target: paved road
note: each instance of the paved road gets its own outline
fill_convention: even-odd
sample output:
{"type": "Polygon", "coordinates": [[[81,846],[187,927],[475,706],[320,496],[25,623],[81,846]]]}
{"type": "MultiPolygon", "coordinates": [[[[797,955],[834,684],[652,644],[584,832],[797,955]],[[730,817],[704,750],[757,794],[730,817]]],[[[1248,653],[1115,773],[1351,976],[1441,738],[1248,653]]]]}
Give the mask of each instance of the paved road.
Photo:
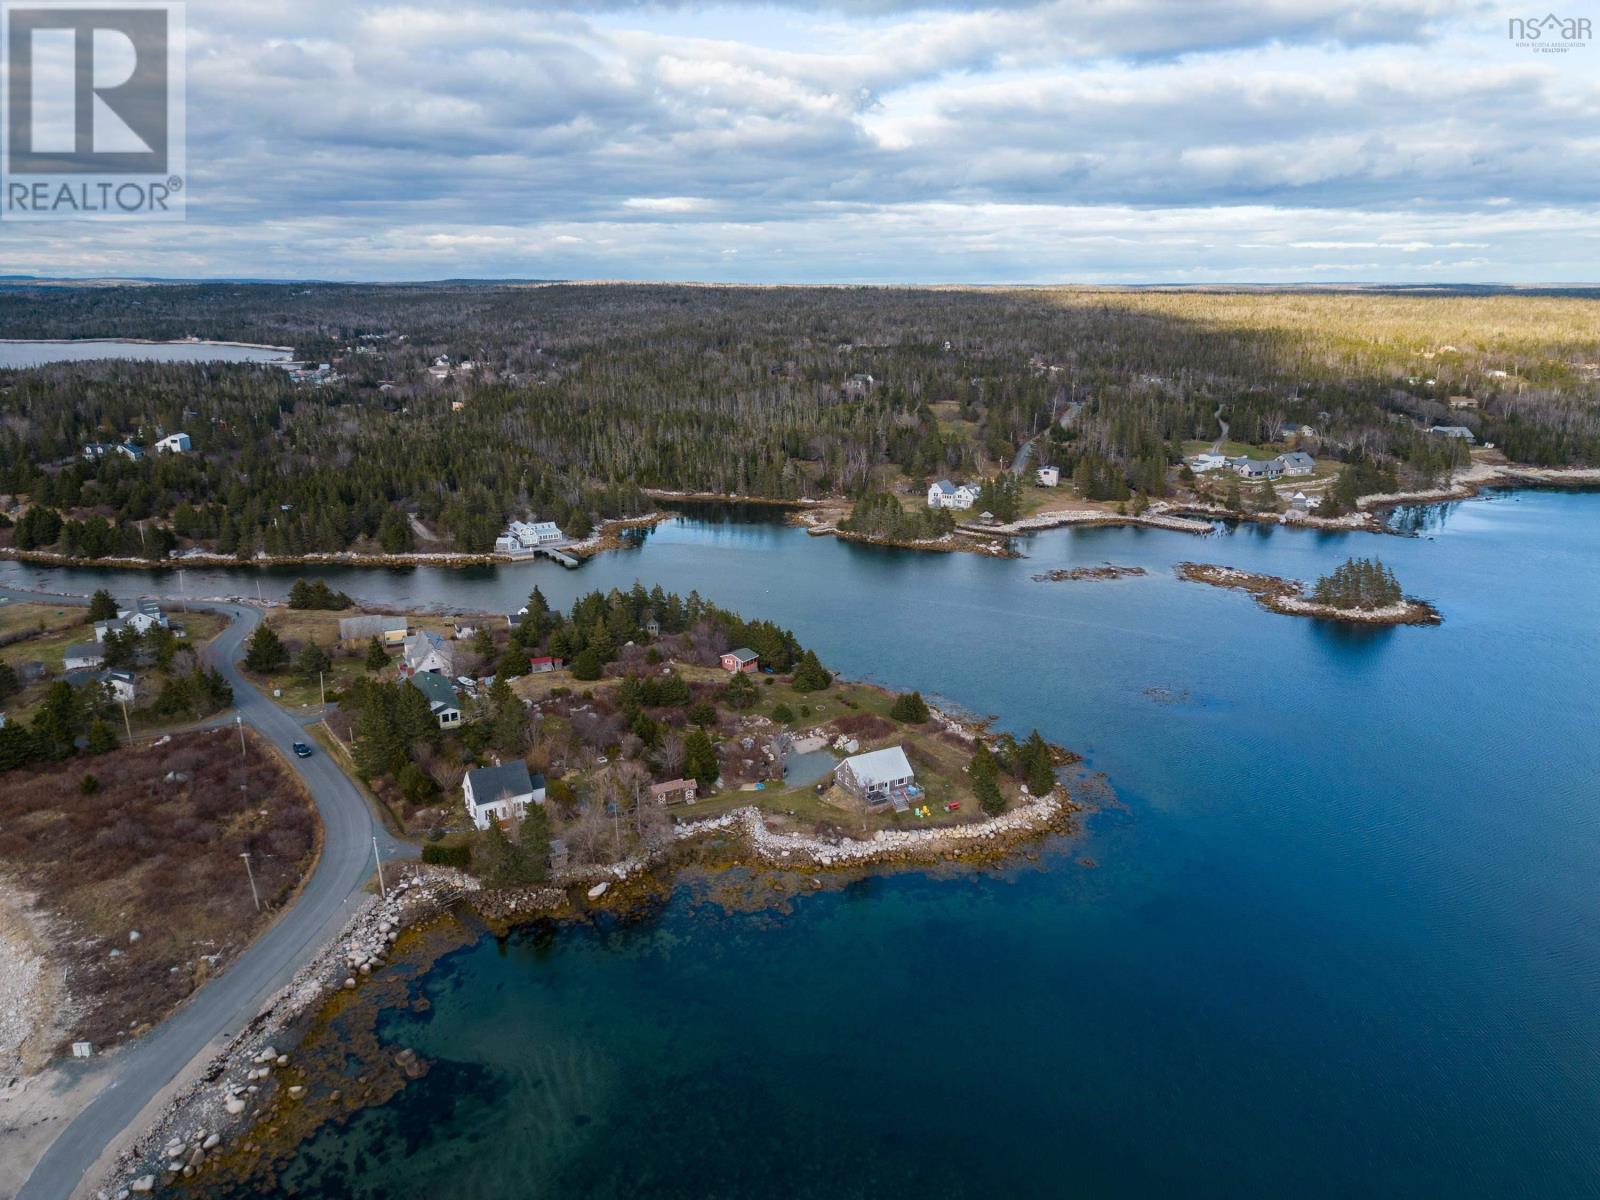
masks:
{"type": "MultiPolygon", "coordinates": [[[[303,779],[324,823],[322,856],[295,904],[225,970],[146,1036],[124,1048],[112,1060],[105,1087],[56,1139],[36,1166],[17,1200],[66,1200],[105,1149],[134,1121],[145,1105],[215,1039],[237,1031],[343,926],[373,868],[372,838],[376,836],[386,859],[405,847],[386,833],[361,792],[321,748],[308,759],[294,758],[290,744],[305,737],[300,723],[248,683],[235,664],[243,642],[262,618],[259,610],[243,604],[188,601],[189,609],[205,608],[229,616],[233,623],[214,640],[204,656],[228,678],[242,719],[278,750],[303,779]]],[[[33,594],[0,587],[0,595],[64,604],[87,602],[80,599],[33,594]]]]}
{"type": "Polygon", "coordinates": [[[1229,438],[1231,430],[1230,423],[1222,418],[1223,407],[1219,405],[1213,414],[1220,427],[1220,437],[1211,445],[1210,452],[1214,454],[1219,452],[1222,445],[1229,438]]]}
{"type": "Polygon", "coordinates": [[[1025,470],[1031,458],[1037,437],[1027,441],[1020,447],[1011,464],[1011,471],[1014,476],[1020,478],[1025,470]]]}

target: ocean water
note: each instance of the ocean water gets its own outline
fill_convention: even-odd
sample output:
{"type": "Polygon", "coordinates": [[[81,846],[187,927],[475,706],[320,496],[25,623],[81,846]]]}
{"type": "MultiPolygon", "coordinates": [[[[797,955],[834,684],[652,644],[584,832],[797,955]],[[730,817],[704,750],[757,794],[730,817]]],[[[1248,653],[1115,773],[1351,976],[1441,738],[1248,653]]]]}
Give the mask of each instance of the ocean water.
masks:
{"type": "MultiPolygon", "coordinates": [[[[1023,541],[1023,561],[877,551],[743,519],[681,521],[571,574],[546,565],[474,572],[339,572],[327,577],[361,597],[514,609],[535,580],[558,602],[588,588],[660,583],[784,622],[837,668],[952,698],[1021,732],[1035,725],[1109,775],[1121,803],[1093,817],[1081,838],[1015,870],[882,878],[796,900],[792,912],[726,913],[685,889],[645,919],[590,928],[529,930],[455,951],[413,985],[432,1007],[386,1014],[380,1032],[434,1064],[396,1099],[312,1138],[282,1178],[286,1192],[317,1197],[760,1196],[1580,1196],[1600,1193],[1600,704],[1600,495],[1518,492],[1399,516],[1418,536],[1331,535],[1249,526],[1213,539],[1133,528],[1057,531],[1023,541]],[[1353,554],[1378,554],[1445,615],[1441,627],[1354,631],[1260,611],[1247,596],[1177,581],[1171,564],[1189,558],[1309,579],[1353,554]],[[1150,576],[1113,582],[1035,583],[1033,572],[1103,562],[1148,567],[1150,576]]],[[[192,592],[254,590],[254,574],[189,572],[192,592]]],[[[42,578],[66,589],[127,575],[49,571],[42,578]]],[[[40,571],[8,564],[0,580],[37,581],[40,571]]]]}
{"type": "Polygon", "coordinates": [[[232,343],[198,341],[192,342],[149,342],[115,339],[83,339],[62,341],[0,341],[0,368],[28,368],[57,363],[113,359],[161,362],[268,362],[289,360],[293,354],[271,348],[232,343]]]}

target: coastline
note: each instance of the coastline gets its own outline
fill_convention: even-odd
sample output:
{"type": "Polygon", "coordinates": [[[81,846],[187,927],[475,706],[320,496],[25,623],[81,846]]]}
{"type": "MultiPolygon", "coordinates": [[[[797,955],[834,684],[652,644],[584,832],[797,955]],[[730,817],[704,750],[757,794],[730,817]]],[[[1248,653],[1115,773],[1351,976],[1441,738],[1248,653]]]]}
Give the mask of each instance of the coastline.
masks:
{"type": "MultiPolygon", "coordinates": [[[[667,501],[752,504],[791,510],[789,520],[814,536],[829,536],[865,544],[938,553],[965,552],[1000,558],[1025,557],[1020,551],[993,542],[1056,528],[1128,525],[1210,536],[1218,520],[1246,521],[1333,532],[1391,532],[1378,513],[1395,507],[1470,499],[1489,487],[1577,489],[1600,488],[1600,467],[1546,468],[1508,463],[1479,463],[1459,473],[1451,486],[1410,492],[1365,495],[1357,499],[1357,510],[1332,519],[1308,514],[1235,512],[1212,505],[1160,501],[1139,515],[1080,508],[1048,510],[1002,525],[957,524],[956,533],[938,539],[898,540],[840,530],[834,522],[846,509],[843,499],[785,499],[644,489],[646,496],[667,501]]],[[[159,560],[120,556],[87,558],[50,551],[0,547],[0,558],[63,567],[174,571],[190,566],[228,568],[319,566],[403,568],[424,566],[458,568],[523,564],[535,559],[487,552],[438,551],[385,554],[350,550],[249,558],[199,551],[159,560]]],[[[653,527],[683,514],[670,511],[657,511],[637,516],[606,519],[591,536],[559,549],[581,560],[624,547],[626,530],[653,527]]]]}
{"type": "MultiPolygon", "coordinates": [[[[771,831],[757,808],[748,805],[710,818],[680,821],[664,844],[620,862],[570,869],[549,885],[495,890],[452,868],[411,864],[385,897],[369,896],[343,928],[210,1059],[195,1081],[173,1096],[116,1160],[100,1185],[102,1195],[127,1197],[167,1188],[206,1172],[255,1167],[263,1152],[257,1130],[278,1134],[285,1106],[311,1102],[308,1073],[297,1060],[304,1037],[324,1016],[360,999],[369,983],[381,986],[393,979],[375,977],[388,962],[407,963],[412,940],[439,918],[463,905],[497,932],[534,921],[587,921],[600,912],[625,913],[673,889],[707,843],[723,851],[735,847],[718,868],[772,872],[773,881],[752,891],[763,897],[822,890],[824,872],[848,882],[864,871],[1002,862],[1020,854],[1037,859],[1032,847],[1048,835],[1079,832],[1077,818],[1099,808],[1086,792],[1107,788],[1102,775],[1079,777],[1076,800],[1067,782],[1009,812],[972,824],[942,828],[879,832],[864,840],[771,831]]],[[[427,1070],[410,1050],[373,1044],[371,1050],[410,1080],[427,1070]]],[[[343,1114],[368,1102],[335,1092],[328,1098],[343,1114]]],[[[398,1079],[369,1093],[370,1103],[381,1103],[404,1083],[398,1079]]],[[[335,1113],[310,1119],[313,1128],[335,1113]]]]}
{"type": "Polygon", "coordinates": [[[208,339],[159,339],[120,337],[91,337],[87,338],[0,338],[0,345],[75,345],[108,344],[120,345],[205,346],[268,350],[293,355],[294,347],[208,339]]]}

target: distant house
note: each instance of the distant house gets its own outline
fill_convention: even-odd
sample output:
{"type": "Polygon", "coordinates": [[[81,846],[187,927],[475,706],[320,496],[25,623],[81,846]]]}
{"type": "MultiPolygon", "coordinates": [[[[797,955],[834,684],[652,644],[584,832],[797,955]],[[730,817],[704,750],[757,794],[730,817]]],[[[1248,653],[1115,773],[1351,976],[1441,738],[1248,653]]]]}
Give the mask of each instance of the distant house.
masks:
{"type": "Polygon", "coordinates": [[[668,805],[680,803],[693,804],[697,798],[697,782],[692,779],[676,779],[651,785],[649,792],[652,801],[668,805]]]}
{"type": "Polygon", "coordinates": [[[753,673],[758,670],[759,660],[759,655],[751,649],[744,647],[721,654],[720,662],[723,669],[732,673],[753,673]]]}
{"type": "Polygon", "coordinates": [[[448,642],[441,635],[425,630],[404,638],[402,657],[403,664],[407,671],[414,674],[431,673],[449,676],[454,674],[453,652],[448,642]]]}
{"type": "Polygon", "coordinates": [[[532,522],[512,521],[505,532],[497,537],[494,548],[497,553],[514,554],[530,552],[542,546],[547,546],[565,541],[565,536],[554,521],[532,522]]]}
{"type": "Polygon", "coordinates": [[[1476,442],[1476,436],[1470,428],[1463,426],[1451,426],[1435,425],[1430,428],[1428,432],[1433,435],[1459,439],[1471,444],[1476,442]]]}
{"type": "Polygon", "coordinates": [[[1282,475],[1294,477],[1310,475],[1315,471],[1315,462],[1312,456],[1302,451],[1293,451],[1278,457],[1282,475]]]}
{"type": "Polygon", "coordinates": [[[453,636],[455,640],[467,640],[473,638],[478,631],[476,626],[459,621],[454,621],[452,627],[453,636]]]}
{"type": "Polygon", "coordinates": [[[82,457],[89,461],[97,461],[114,452],[117,448],[115,444],[95,442],[83,444],[82,451],[82,457]]]}
{"type": "Polygon", "coordinates": [[[1188,464],[1195,473],[1203,473],[1224,468],[1229,464],[1229,458],[1219,453],[1203,452],[1194,455],[1188,460],[1188,464]]]}
{"type": "Polygon", "coordinates": [[[526,764],[518,760],[499,766],[476,768],[467,772],[463,782],[464,799],[468,814],[478,829],[487,831],[491,820],[506,823],[524,816],[530,803],[544,804],[546,796],[544,776],[530,775],[526,764]]]}
{"type": "Polygon", "coordinates": [[[189,452],[192,448],[190,436],[182,431],[165,436],[156,442],[154,448],[157,453],[182,453],[189,452]]]}
{"type": "Polygon", "coordinates": [[[942,508],[963,510],[972,508],[978,496],[978,490],[968,485],[957,485],[948,480],[940,480],[930,486],[928,494],[928,506],[934,508],[942,508]]]}
{"type": "Polygon", "coordinates": [[[366,640],[376,636],[384,646],[402,645],[406,639],[408,631],[407,619],[402,616],[365,615],[339,619],[339,636],[342,641],[355,640],[366,640]]]}
{"type": "Polygon", "coordinates": [[[63,669],[66,671],[99,669],[104,663],[104,653],[99,643],[80,643],[70,645],[65,648],[63,656],[63,669]]]}
{"type": "Polygon", "coordinates": [[[439,726],[446,729],[458,726],[462,720],[462,714],[455,689],[444,675],[421,672],[410,676],[409,683],[421,691],[429,703],[430,710],[439,726]]]}
{"type": "Polygon", "coordinates": [[[130,441],[126,441],[115,446],[116,451],[134,462],[142,461],[146,455],[144,450],[130,441]]]}
{"type": "Polygon", "coordinates": [[[1053,488],[1059,486],[1060,476],[1060,467],[1050,466],[1038,468],[1035,474],[1036,483],[1040,486],[1053,488]]]}
{"type": "Polygon", "coordinates": [[[119,609],[118,618],[125,622],[126,627],[131,628],[142,634],[157,626],[165,628],[169,625],[168,619],[157,603],[151,600],[140,600],[130,609],[119,609]]]}
{"type": "Polygon", "coordinates": [[[1279,432],[1279,440],[1288,441],[1298,437],[1315,437],[1315,429],[1310,425],[1291,422],[1287,422],[1280,425],[1279,432]]]}
{"type": "Polygon", "coordinates": [[[1282,465],[1278,459],[1260,460],[1244,457],[1229,460],[1229,464],[1240,477],[1249,480],[1275,480],[1282,474],[1282,465]]]}
{"type": "Polygon", "coordinates": [[[564,669],[565,665],[563,658],[552,656],[539,656],[529,658],[529,667],[530,673],[549,673],[564,669]]]}
{"type": "Polygon", "coordinates": [[[869,394],[877,382],[872,375],[864,373],[858,373],[850,376],[843,385],[842,390],[845,396],[859,399],[869,394]]]}
{"type": "Polygon", "coordinates": [[[896,746],[853,756],[842,761],[834,770],[835,781],[849,793],[869,804],[886,803],[915,784],[915,775],[902,746],[896,746]]]}

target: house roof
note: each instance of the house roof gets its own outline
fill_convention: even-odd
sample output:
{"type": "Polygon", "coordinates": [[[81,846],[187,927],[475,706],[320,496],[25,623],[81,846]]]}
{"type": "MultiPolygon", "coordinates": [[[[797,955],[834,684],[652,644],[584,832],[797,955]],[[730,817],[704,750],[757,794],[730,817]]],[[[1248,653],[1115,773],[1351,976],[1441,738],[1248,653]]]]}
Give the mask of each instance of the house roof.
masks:
{"type": "Polygon", "coordinates": [[[1314,468],[1316,460],[1309,454],[1302,451],[1292,451],[1281,456],[1281,461],[1287,466],[1314,468]]]}
{"type": "Polygon", "coordinates": [[[894,746],[846,758],[840,765],[849,767],[855,777],[864,787],[912,777],[914,773],[902,746],[894,746]]]}
{"type": "Polygon", "coordinates": [[[92,642],[67,645],[64,651],[64,659],[83,658],[91,658],[97,660],[104,660],[104,650],[100,644],[92,642]]]}
{"type": "Polygon", "coordinates": [[[694,781],[679,778],[651,785],[649,790],[652,797],[695,787],[694,781]]]}
{"type": "MultiPolygon", "coordinates": [[[[515,760],[499,766],[475,768],[469,771],[467,775],[476,804],[481,805],[491,804],[501,800],[531,795],[536,789],[525,762],[515,760]]],[[[543,784],[542,775],[539,779],[539,786],[543,784]]]]}
{"type": "Polygon", "coordinates": [[[933,489],[938,491],[942,494],[951,495],[956,491],[956,487],[952,482],[947,479],[943,479],[936,482],[932,485],[933,489]]]}
{"type": "Polygon", "coordinates": [[[459,709],[459,702],[455,689],[445,677],[427,673],[420,673],[410,677],[410,683],[423,693],[433,707],[441,706],[459,709]]]}
{"type": "Polygon", "coordinates": [[[404,631],[407,627],[407,619],[402,616],[376,615],[363,615],[339,619],[341,639],[404,631]]]}
{"type": "Polygon", "coordinates": [[[735,659],[741,663],[756,661],[759,659],[759,654],[752,649],[747,647],[744,647],[727,652],[732,655],[735,659]]]}

